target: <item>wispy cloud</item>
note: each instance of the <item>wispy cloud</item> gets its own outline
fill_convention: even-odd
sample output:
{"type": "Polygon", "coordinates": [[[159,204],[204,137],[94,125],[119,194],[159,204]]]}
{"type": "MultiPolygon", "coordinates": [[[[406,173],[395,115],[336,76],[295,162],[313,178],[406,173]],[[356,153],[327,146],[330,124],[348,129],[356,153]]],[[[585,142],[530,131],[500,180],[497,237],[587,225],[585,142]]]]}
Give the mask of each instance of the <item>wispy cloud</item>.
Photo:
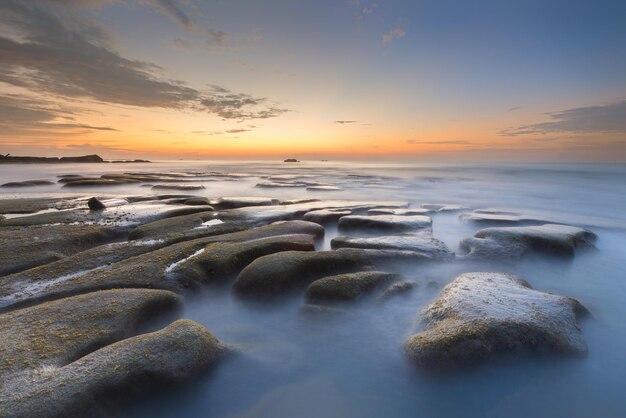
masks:
{"type": "Polygon", "coordinates": [[[409,139],[411,140],[406,140],[406,143],[414,145],[452,145],[450,144],[456,145],[469,144],[472,142],[465,140],[453,140],[433,141],[413,140],[409,139]]]}
{"type": "Polygon", "coordinates": [[[236,128],[234,129],[230,129],[222,131],[208,131],[204,130],[194,131],[190,132],[193,134],[200,135],[219,135],[236,134],[248,132],[252,131],[252,129],[240,128],[236,128]]]}
{"type": "Polygon", "coordinates": [[[339,125],[352,124],[356,123],[359,121],[351,120],[336,120],[332,122],[335,124],[341,124],[339,125]]]}
{"type": "MultiPolygon", "coordinates": [[[[203,91],[190,87],[181,81],[165,79],[157,74],[163,70],[151,63],[125,58],[111,48],[104,29],[81,14],[65,9],[59,11],[40,2],[26,2],[15,0],[1,0],[0,6],[0,44],[0,82],[39,93],[44,93],[61,98],[87,98],[106,104],[118,104],[145,107],[157,107],[175,109],[192,109],[214,114],[224,119],[244,120],[276,117],[288,111],[272,103],[268,99],[234,92],[224,88],[215,86],[203,91]],[[19,38],[7,34],[20,33],[19,38]]],[[[66,5],[85,4],[74,0],[48,0],[66,5]]],[[[168,12],[174,14],[183,24],[184,16],[170,8],[168,12]]],[[[91,0],[91,4],[100,4],[104,1],[91,0]]],[[[162,8],[173,2],[160,2],[162,8]]]]}
{"type": "Polygon", "coordinates": [[[500,131],[500,135],[507,136],[514,136],[534,134],[544,134],[560,132],[565,132],[581,134],[598,133],[607,133],[626,132],[626,100],[609,104],[574,108],[562,111],[549,113],[550,121],[510,128],[500,131]]]}
{"type": "Polygon", "coordinates": [[[74,111],[60,107],[56,104],[50,103],[20,95],[0,95],[0,135],[20,134],[29,133],[62,132],[80,130],[116,131],[115,128],[103,126],[96,126],[80,123],[67,122],[74,119],[74,111]]]}
{"type": "Polygon", "coordinates": [[[383,45],[388,46],[393,40],[398,39],[402,38],[406,35],[406,31],[403,24],[398,24],[396,27],[388,31],[383,34],[382,39],[383,45]]]}

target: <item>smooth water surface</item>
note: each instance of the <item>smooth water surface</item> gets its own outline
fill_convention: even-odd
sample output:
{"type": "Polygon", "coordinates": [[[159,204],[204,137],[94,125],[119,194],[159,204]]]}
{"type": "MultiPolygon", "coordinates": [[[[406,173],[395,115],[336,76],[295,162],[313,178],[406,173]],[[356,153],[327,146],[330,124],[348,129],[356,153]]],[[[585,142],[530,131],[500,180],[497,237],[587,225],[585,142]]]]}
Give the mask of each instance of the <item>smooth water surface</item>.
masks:
{"type": "MultiPolygon", "coordinates": [[[[597,249],[581,252],[571,261],[535,257],[512,263],[488,262],[446,262],[402,272],[419,285],[408,297],[399,297],[382,304],[367,299],[346,307],[347,314],[323,320],[313,319],[299,313],[305,301],[301,292],[269,303],[253,303],[233,297],[227,286],[188,296],[182,316],[202,323],[224,342],[237,347],[239,351],[198,380],[132,405],[126,415],[141,417],[506,417],[626,417],[626,324],[626,165],[438,165],[316,162],[294,164],[259,162],[160,162],[151,164],[11,165],[0,166],[0,180],[54,179],[59,174],[99,175],[110,172],[178,172],[195,171],[243,174],[247,176],[207,177],[204,189],[190,193],[211,197],[228,196],[265,196],[283,199],[308,197],[326,199],[406,200],[416,207],[424,203],[458,204],[474,209],[495,207],[587,227],[598,234],[597,249]],[[414,329],[418,311],[433,299],[457,274],[469,271],[505,271],[523,276],[535,289],[577,297],[592,313],[580,323],[590,349],[587,359],[574,359],[557,356],[498,358],[476,368],[447,373],[425,372],[412,368],[404,358],[403,343],[414,329]],[[276,174],[307,174],[311,180],[338,185],[342,191],[307,191],[303,189],[261,189],[254,185],[276,174]]],[[[150,194],[151,189],[133,184],[103,188],[79,190],[50,186],[4,190],[1,197],[117,195],[150,194]]],[[[481,227],[460,222],[457,212],[433,214],[433,234],[457,252],[459,240],[472,235],[481,227]]],[[[327,240],[337,232],[332,228],[327,229],[327,240]]]]}

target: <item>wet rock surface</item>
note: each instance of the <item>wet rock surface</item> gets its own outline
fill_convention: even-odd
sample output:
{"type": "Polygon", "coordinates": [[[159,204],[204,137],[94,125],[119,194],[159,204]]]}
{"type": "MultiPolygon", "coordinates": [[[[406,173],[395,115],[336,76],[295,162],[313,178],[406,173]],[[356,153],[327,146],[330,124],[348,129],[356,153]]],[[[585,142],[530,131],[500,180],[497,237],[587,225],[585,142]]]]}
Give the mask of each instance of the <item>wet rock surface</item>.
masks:
{"type": "MultiPolygon", "coordinates": [[[[36,225],[38,226],[20,227],[4,226],[0,227],[0,246],[2,250],[0,254],[0,276],[6,275],[55,261],[92,247],[122,238],[125,233],[124,229],[90,225],[36,225]]],[[[12,220],[7,218],[3,223],[12,220]]]]}
{"type": "Polygon", "coordinates": [[[233,289],[238,295],[257,296],[274,296],[295,289],[304,287],[316,280],[331,275],[350,273],[393,265],[411,264],[424,262],[430,259],[419,253],[408,251],[354,249],[339,249],[341,250],[311,252],[289,251],[273,254],[258,258],[241,271],[234,283],[233,289]]]}
{"type": "MultiPolygon", "coordinates": [[[[154,173],[112,173],[99,176],[63,175],[58,182],[72,189],[67,198],[0,199],[0,340],[0,416],[93,416],[103,401],[116,405],[122,392],[134,397],[138,388],[161,387],[189,379],[217,362],[229,350],[203,326],[184,319],[165,326],[163,320],[178,313],[183,302],[215,294],[234,298],[235,306],[257,309],[256,300],[271,299],[278,306],[290,296],[298,301],[291,313],[323,328],[340,320],[356,324],[366,308],[386,312],[390,307],[406,305],[414,298],[429,300],[430,282],[443,286],[451,277],[439,277],[440,271],[459,271],[482,260],[517,259],[532,253],[572,255],[580,248],[591,246],[596,236],[590,231],[565,225],[535,225],[530,217],[484,209],[460,216],[466,232],[473,223],[496,222],[521,225],[509,228],[486,228],[460,243],[465,255],[458,258],[442,240],[450,243],[450,234],[437,235],[438,222],[458,221],[455,216],[436,213],[467,209],[456,205],[425,205],[413,209],[404,201],[334,200],[293,198],[294,188],[324,191],[348,190],[352,185],[384,187],[384,177],[350,174],[339,180],[292,170],[286,174],[253,176],[248,173],[220,172],[154,173]],[[259,187],[275,188],[280,198],[252,196],[208,197],[182,193],[160,194],[147,190],[122,198],[101,187],[84,197],[81,187],[131,184],[157,186],[183,190],[202,188],[201,181],[234,180],[251,177],[262,178],[259,187]],[[156,324],[163,328],[150,334],[139,334],[156,324]]],[[[575,318],[584,309],[577,300],[532,290],[524,280],[502,273],[466,273],[458,277],[423,314],[421,326],[405,344],[409,359],[422,366],[475,363],[496,353],[538,350],[583,354],[587,351],[575,318]]]]}
{"type": "Polygon", "coordinates": [[[380,288],[389,283],[400,279],[400,275],[392,273],[379,271],[367,271],[330,276],[317,280],[310,284],[306,290],[306,296],[309,301],[350,301],[355,300],[380,288]]]}
{"type": "Polygon", "coordinates": [[[473,238],[464,239],[460,244],[461,248],[467,252],[466,258],[495,258],[516,259],[531,253],[535,253],[565,257],[573,257],[577,249],[588,248],[592,247],[597,235],[581,228],[566,225],[554,224],[546,224],[538,226],[504,227],[489,228],[478,231],[473,238]]]}
{"type": "Polygon", "coordinates": [[[397,235],[387,235],[371,237],[360,237],[340,236],[336,237],[331,240],[331,245],[332,249],[345,248],[402,250],[414,251],[426,254],[436,258],[450,258],[455,256],[443,242],[433,237],[429,230],[420,233],[397,235]]]}
{"type": "Polygon", "coordinates": [[[371,215],[367,216],[359,215],[349,215],[341,218],[338,223],[339,230],[344,231],[352,231],[356,230],[365,231],[391,231],[398,232],[416,230],[430,227],[432,223],[431,218],[427,216],[419,215],[404,216],[396,215],[371,215]]]}
{"type": "Polygon", "coordinates": [[[190,320],[179,320],[161,330],[152,333],[135,336],[104,347],[62,367],[49,367],[35,373],[35,377],[29,376],[26,381],[17,378],[7,384],[7,390],[0,395],[4,410],[16,417],[48,416],[53,417],[108,415],[102,412],[110,409],[110,403],[134,394],[144,394],[154,389],[161,389],[186,380],[201,373],[209,367],[215,364],[228,353],[228,349],[204,327],[190,320]]]}
{"type": "Polygon", "coordinates": [[[317,223],[323,225],[333,222],[336,222],[340,218],[344,216],[351,215],[353,212],[350,210],[343,210],[339,209],[335,210],[327,209],[320,209],[305,213],[303,217],[303,220],[317,223]]]}
{"type": "Polygon", "coordinates": [[[43,186],[50,185],[54,185],[55,183],[51,181],[45,180],[26,180],[28,181],[14,182],[10,182],[0,185],[0,187],[6,188],[25,187],[43,186]]]}
{"type": "Polygon", "coordinates": [[[577,321],[577,316],[587,310],[576,299],[533,290],[527,282],[518,277],[503,273],[466,273],[459,276],[443,290],[439,298],[422,312],[421,317],[425,329],[409,338],[406,343],[406,352],[410,359],[420,366],[433,367],[444,365],[470,365],[487,359],[497,353],[505,352],[514,353],[527,350],[557,352],[584,356],[588,350],[577,321]]]}

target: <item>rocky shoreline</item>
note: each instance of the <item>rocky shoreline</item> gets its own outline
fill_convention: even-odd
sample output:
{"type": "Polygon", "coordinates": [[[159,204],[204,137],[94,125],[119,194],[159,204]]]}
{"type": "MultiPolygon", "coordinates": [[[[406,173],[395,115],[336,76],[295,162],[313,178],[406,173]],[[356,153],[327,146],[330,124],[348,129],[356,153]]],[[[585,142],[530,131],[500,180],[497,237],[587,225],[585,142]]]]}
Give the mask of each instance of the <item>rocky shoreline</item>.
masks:
{"type": "MultiPolygon", "coordinates": [[[[180,307],[200,289],[222,286],[243,303],[279,303],[284,297],[301,298],[301,314],[332,321],[336,312],[350,312],[355,303],[393,304],[400,296],[409,298],[425,284],[405,273],[444,263],[477,263],[484,259],[511,262],[527,257],[571,258],[594,245],[595,233],[576,226],[558,224],[518,215],[482,212],[451,205],[425,205],[413,208],[403,201],[306,200],[296,201],[254,197],[216,197],[155,194],[114,199],[66,198],[0,200],[0,241],[3,249],[0,270],[0,416],[84,416],[96,413],[101,402],[114,403],[138,384],[159,391],[203,373],[234,351],[246,356],[245,349],[229,346],[200,324],[179,317],[180,307]],[[462,254],[455,254],[433,232],[433,218],[460,211],[460,222],[496,223],[461,241],[462,254]],[[145,325],[167,316],[172,324],[145,334],[145,325]],[[321,242],[330,228],[342,234],[331,239],[331,249],[322,249],[321,242]]],[[[437,299],[417,314],[420,322],[408,334],[404,349],[411,364],[419,369],[474,366],[504,352],[526,356],[539,351],[584,357],[588,350],[577,319],[586,311],[582,301],[533,289],[525,279],[502,272],[466,271],[446,286],[437,299]]],[[[136,182],[158,177],[193,179],[168,173],[134,174],[136,182]]],[[[131,181],[130,175],[100,180],[131,181]]],[[[68,185],[84,179],[68,177],[68,185]]]]}
{"type": "Polygon", "coordinates": [[[5,164],[9,163],[11,164],[52,163],[109,163],[107,162],[116,163],[149,163],[150,161],[141,159],[129,160],[117,160],[107,161],[95,154],[82,156],[70,157],[44,157],[22,156],[12,156],[9,154],[5,155],[0,155],[0,164],[5,164]]]}

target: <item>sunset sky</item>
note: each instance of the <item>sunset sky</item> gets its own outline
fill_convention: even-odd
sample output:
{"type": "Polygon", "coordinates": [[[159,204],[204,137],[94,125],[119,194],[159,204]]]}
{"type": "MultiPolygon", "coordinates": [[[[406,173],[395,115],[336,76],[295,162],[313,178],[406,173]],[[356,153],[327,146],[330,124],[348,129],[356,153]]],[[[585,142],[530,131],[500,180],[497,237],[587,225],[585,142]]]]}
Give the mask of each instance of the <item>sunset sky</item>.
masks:
{"type": "Polygon", "coordinates": [[[410,159],[428,161],[626,161],[626,1],[526,0],[283,1],[197,0],[0,0],[0,154],[61,156],[97,153],[106,158],[199,159],[223,158],[313,158],[410,159]]]}

